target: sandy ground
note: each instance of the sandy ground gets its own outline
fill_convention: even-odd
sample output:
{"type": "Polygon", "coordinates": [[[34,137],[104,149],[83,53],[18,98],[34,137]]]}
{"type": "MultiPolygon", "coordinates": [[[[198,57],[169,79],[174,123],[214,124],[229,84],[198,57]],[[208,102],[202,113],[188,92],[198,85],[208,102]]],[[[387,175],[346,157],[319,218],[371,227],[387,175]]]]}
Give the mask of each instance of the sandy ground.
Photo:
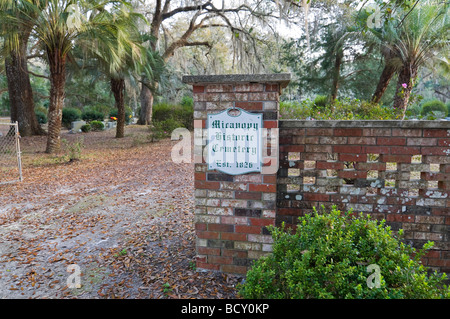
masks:
{"type": "Polygon", "coordinates": [[[85,134],[69,134],[63,131],[62,136],[71,145],[82,138],[84,147],[81,160],[70,162],[66,150],[57,155],[44,154],[46,137],[21,138],[21,146],[23,153],[23,182],[0,187],[0,299],[29,298],[236,298],[235,287],[240,278],[212,273],[196,271],[194,262],[195,252],[195,236],[193,222],[193,164],[176,164],[171,161],[170,150],[176,142],[169,139],[149,144],[147,127],[127,126],[125,139],[114,139],[114,131],[92,132],[85,134]]]}

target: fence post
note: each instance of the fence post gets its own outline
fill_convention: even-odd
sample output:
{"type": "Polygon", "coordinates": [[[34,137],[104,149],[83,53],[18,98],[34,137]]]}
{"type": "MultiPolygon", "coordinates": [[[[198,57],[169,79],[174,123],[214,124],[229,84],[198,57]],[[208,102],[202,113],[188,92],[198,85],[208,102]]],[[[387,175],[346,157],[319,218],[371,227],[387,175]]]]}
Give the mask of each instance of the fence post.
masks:
{"type": "Polygon", "coordinates": [[[275,224],[276,210],[276,192],[278,161],[278,154],[272,150],[278,143],[278,136],[274,133],[278,128],[279,97],[282,89],[287,85],[290,79],[290,74],[260,74],[256,75],[229,75],[185,76],[183,82],[193,85],[195,141],[194,146],[195,176],[195,225],[197,237],[196,245],[197,251],[197,268],[244,275],[253,261],[270,252],[272,247],[272,238],[266,227],[275,224]],[[237,175],[217,170],[209,170],[205,150],[209,142],[205,138],[207,131],[207,116],[220,113],[231,108],[239,108],[247,112],[261,114],[266,144],[263,146],[262,167],[261,171],[237,175]]]}
{"type": "Polygon", "coordinates": [[[19,179],[21,183],[23,181],[22,168],[21,157],[20,144],[19,139],[20,141],[20,136],[18,124],[18,121],[16,121],[15,126],[15,135],[16,149],[18,166],[19,174],[19,179]]]}

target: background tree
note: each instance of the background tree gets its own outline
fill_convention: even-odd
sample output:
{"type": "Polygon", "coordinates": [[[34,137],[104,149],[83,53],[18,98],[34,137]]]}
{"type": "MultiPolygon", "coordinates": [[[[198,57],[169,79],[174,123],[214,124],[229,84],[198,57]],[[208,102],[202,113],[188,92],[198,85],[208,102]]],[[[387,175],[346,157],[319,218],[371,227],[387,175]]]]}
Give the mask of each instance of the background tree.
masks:
{"type": "Polygon", "coordinates": [[[105,15],[110,17],[109,12],[104,8],[108,3],[112,8],[127,4],[124,2],[98,2],[93,0],[83,1],[66,0],[62,1],[54,0],[47,0],[44,8],[33,4],[27,4],[29,11],[23,13],[26,17],[23,23],[33,27],[33,35],[41,42],[45,52],[50,74],[50,97],[48,115],[48,132],[46,153],[57,153],[60,149],[60,137],[62,113],[62,109],[64,105],[66,74],[66,66],[68,61],[68,57],[74,45],[76,39],[82,37],[86,40],[89,39],[95,39],[96,34],[106,34],[114,29],[114,20],[104,18],[105,15]]]}
{"type": "Polygon", "coordinates": [[[11,117],[11,122],[19,122],[19,131],[22,136],[41,135],[46,133],[41,128],[34,113],[35,105],[33,97],[33,92],[30,81],[30,73],[28,67],[27,47],[33,26],[32,24],[23,23],[24,16],[32,18],[34,15],[23,2],[19,1],[4,1],[0,2],[0,35],[4,40],[0,55],[4,60],[9,98],[11,117]]]}
{"type": "Polygon", "coordinates": [[[441,50],[444,52],[448,51],[449,29],[448,4],[442,5],[420,5],[412,9],[405,18],[401,21],[393,35],[397,39],[392,46],[393,50],[397,50],[402,61],[402,65],[399,72],[394,101],[394,107],[401,109],[406,111],[411,94],[413,88],[420,68],[440,54],[441,50]]]}

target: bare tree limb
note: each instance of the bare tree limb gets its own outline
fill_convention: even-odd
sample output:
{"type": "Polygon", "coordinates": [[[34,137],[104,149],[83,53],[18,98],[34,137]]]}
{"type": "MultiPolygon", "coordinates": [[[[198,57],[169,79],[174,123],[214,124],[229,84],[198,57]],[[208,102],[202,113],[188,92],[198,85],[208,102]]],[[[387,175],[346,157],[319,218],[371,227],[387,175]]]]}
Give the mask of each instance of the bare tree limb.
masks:
{"type": "Polygon", "coordinates": [[[50,80],[50,77],[43,75],[37,74],[33,72],[28,70],[28,73],[34,76],[47,79],[50,80]]]}

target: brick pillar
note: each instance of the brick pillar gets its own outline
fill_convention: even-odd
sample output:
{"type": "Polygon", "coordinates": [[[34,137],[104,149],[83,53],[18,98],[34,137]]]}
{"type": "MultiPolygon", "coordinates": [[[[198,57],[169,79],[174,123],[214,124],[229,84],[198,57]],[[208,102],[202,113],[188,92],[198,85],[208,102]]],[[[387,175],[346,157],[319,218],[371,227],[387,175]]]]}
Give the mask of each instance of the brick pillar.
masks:
{"type": "MultiPolygon", "coordinates": [[[[270,252],[272,240],[266,226],[275,224],[276,208],[276,189],[278,162],[278,154],[273,154],[269,151],[263,151],[263,167],[261,173],[250,173],[242,175],[230,175],[214,170],[209,170],[203,152],[206,144],[206,124],[207,114],[215,114],[231,107],[238,107],[252,113],[263,113],[263,141],[268,133],[275,133],[278,128],[279,97],[282,89],[289,83],[290,74],[260,74],[258,75],[232,75],[184,76],[183,82],[193,85],[195,138],[194,147],[195,175],[195,225],[197,236],[197,268],[244,275],[253,261],[270,252]]],[[[278,146],[277,133],[275,138],[269,139],[267,147],[278,146]]]]}

